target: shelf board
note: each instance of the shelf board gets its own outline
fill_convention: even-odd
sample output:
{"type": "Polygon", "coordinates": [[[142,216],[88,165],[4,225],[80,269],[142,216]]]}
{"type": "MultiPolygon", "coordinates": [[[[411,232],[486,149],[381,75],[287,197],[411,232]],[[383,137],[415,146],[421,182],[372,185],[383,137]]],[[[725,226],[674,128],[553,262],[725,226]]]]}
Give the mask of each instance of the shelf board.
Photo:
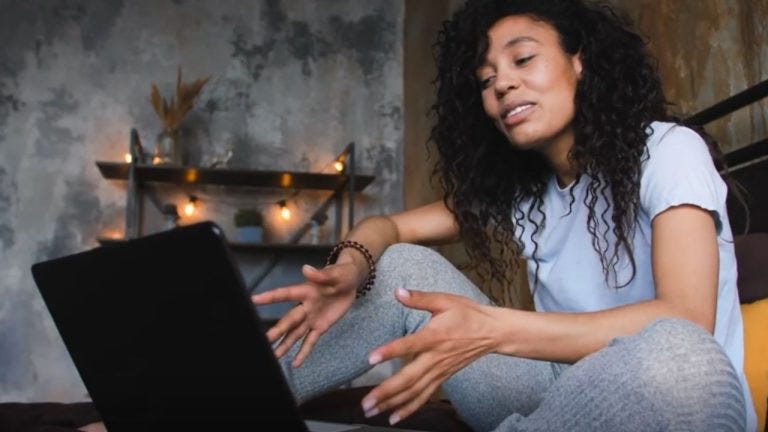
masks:
{"type": "MultiPolygon", "coordinates": [[[[349,176],[340,174],[326,174],[302,172],[249,170],[241,169],[222,169],[188,166],[184,167],[170,166],[136,165],[135,175],[138,181],[175,183],[176,184],[205,184],[294,189],[340,190],[346,187],[349,176]]],[[[130,163],[98,161],[96,163],[103,177],[107,179],[124,180],[128,179],[130,163]]],[[[355,175],[355,192],[361,191],[373,181],[374,177],[369,175],[355,175]]]]}
{"type": "Polygon", "coordinates": [[[334,245],[294,244],[274,244],[248,243],[230,242],[229,246],[233,251],[254,252],[269,252],[273,253],[288,252],[295,252],[316,253],[329,254],[334,245]]]}
{"type": "MultiPolygon", "coordinates": [[[[333,245],[327,244],[276,244],[254,243],[228,242],[228,246],[234,251],[245,252],[287,253],[319,253],[326,254],[330,253],[333,245]]],[[[99,244],[103,246],[116,245],[126,241],[123,239],[107,238],[101,237],[98,240],[99,244]]]]}

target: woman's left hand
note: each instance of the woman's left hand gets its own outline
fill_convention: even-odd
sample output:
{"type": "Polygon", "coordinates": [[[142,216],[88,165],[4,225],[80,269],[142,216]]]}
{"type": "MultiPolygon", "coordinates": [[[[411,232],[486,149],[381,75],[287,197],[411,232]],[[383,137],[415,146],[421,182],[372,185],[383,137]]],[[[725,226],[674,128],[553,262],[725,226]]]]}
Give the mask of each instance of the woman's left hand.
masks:
{"type": "Polygon", "coordinates": [[[396,296],[402,304],[410,308],[428,311],[433,314],[429,322],[417,332],[391,342],[372,351],[368,360],[373,364],[399,357],[406,357],[412,359],[395,374],[381,383],[362,399],[363,409],[369,417],[391,409],[395,409],[389,420],[393,424],[410,415],[426,402],[445,380],[476,359],[494,350],[493,321],[488,313],[489,306],[480,305],[464,297],[449,294],[420,292],[397,289],[396,296]]]}

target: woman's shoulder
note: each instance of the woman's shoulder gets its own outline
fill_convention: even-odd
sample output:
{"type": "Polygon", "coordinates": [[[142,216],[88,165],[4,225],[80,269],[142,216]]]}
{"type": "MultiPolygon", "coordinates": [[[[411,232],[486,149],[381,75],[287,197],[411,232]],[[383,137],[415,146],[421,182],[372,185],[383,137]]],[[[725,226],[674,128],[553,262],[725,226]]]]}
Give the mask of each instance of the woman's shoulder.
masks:
{"type": "Polygon", "coordinates": [[[696,132],[692,129],[678,123],[656,121],[651,123],[648,127],[649,136],[646,145],[646,154],[647,158],[662,157],[667,158],[684,157],[689,158],[695,154],[707,155],[709,159],[709,152],[706,144],[703,138],[696,132]]]}

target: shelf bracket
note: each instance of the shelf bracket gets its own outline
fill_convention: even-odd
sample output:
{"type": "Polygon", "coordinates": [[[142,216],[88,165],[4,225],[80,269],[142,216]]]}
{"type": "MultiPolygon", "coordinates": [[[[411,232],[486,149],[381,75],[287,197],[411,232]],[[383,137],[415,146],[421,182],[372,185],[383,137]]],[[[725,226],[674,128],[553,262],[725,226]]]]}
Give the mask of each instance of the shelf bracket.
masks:
{"type": "MultiPolygon", "coordinates": [[[[335,204],[335,242],[340,241],[342,236],[343,196],[342,191],[344,187],[335,191],[320,205],[307,222],[302,225],[290,238],[287,243],[292,244],[298,243],[305,234],[311,229],[313,221],[320,224],[324,223],[327,218],[327,213],[332,203],[335,204]]],[[[343,160],[345,164],[345,173],[347,176],[347,182],[346,186],[348,197],[348,230],[352,229],[354,225],[354,216],[353,203],[355,191],[355,142],[350,142],[339,155],[335,160],[343,160]]],[[[252,295],[260,284],[274,268],[282,257],[282,254],[273,254],[265,267],[248,287],[248,290],[252,295]]]]}
{"type": "Polygon", "coordinates": [[[141,234],[142,228],[143,198],[141,185],[137,178],[136,171],[137,165],[142,161],[143,155],[143,150],[137,130],[133,127],[130,132],[129,153],[131,156],[128,175],[128,188],[126,197],[125,238],[130,239],[138,238],[141,234]]]}

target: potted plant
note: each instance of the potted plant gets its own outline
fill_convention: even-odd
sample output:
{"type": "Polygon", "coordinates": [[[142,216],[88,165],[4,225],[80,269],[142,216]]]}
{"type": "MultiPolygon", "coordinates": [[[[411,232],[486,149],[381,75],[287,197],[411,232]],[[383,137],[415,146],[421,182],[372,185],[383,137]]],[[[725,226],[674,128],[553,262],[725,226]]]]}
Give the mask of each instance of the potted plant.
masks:
{"type": "Polygon", "coordinates": [[[236,211],[234,215],[234,224],[236,228],[238,240],[245,243],[258,243],[262,241],[263,235],[263,218],[262,214],[258,209],[252,208],[241,208],[236,211]]]}

